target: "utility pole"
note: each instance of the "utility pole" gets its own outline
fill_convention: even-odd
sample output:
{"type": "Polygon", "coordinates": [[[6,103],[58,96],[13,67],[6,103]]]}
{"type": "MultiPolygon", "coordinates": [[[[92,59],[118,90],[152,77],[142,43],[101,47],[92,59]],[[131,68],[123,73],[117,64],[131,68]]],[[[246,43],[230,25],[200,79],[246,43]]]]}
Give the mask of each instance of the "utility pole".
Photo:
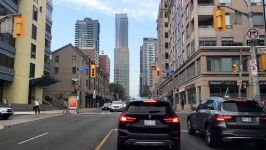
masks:
{"type": "MultiPolygon", "coordinates": [[[[250,70],[249,74],[250,78],[250,84],[253,89],[255,98],[260,102],[261,100],[260,94],[259,79],[258,73],[255,75],[252,74],[250,70]]],[[[254,28],[253,21],[252,19],[253,15],[251,7],[251,0],[248,0],[248,3],[247,0],[245,0],[247,4],[248,10],[248,15],[250,26],[250,28],[254,28]]],[[[253,61],[257,62],[257,56],[256,51],[255,45],[253,42],[250,48],[251,61],[253,61]]],[[[257,63],[255,65],[257,69],[257,63]]]]}
{"type": "MultiPolygon", "coordinates": [[[[250,55],[251,57],[250,62],[253,62],[252,66],[254,70],[253,69],[253,73],[250,68],[249,73],[249,81],[251,89],[253,89],[254,96],[256,99],[256,100],[260,102],[261,100],[260,94],[259,79],[257,63],[257,57],[255,43],[251,41],[250,51],[250,55]]],[[[219,8],[224,7],[235,11],[236,12],[240,13],[243,15],[247,16],[248,20],[249,18],[250,29],[254,29],[253,18],[252,20],[253,15],[251,5],[251,0],[243,0],[247,7],[248,11],[248,13],[243,12],[235,9],[231,7],[227,6],[218,5],[217,7],[219,8]]],[[[242,78],[242,69],[243,71],[242,64],[242,48],[240,52],[240,67],[239,80],[243,79],[242,78]]],[[[239,85],[238,92],[238,97],[241,97],[241,85],[239,85]]],[[[215,7],[214,11],[216,9],[215,7]]]]}

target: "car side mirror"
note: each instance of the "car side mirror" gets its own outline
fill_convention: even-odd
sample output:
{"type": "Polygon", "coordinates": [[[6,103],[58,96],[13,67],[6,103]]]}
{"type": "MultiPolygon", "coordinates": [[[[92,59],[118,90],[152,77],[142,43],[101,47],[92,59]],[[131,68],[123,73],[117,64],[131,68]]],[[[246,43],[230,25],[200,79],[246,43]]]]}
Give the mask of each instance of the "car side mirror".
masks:
{"type": "Polygon", "coordinates": [[[192,107],[192,111],[196,111],[197,109],[197,107],[192,107]]]}

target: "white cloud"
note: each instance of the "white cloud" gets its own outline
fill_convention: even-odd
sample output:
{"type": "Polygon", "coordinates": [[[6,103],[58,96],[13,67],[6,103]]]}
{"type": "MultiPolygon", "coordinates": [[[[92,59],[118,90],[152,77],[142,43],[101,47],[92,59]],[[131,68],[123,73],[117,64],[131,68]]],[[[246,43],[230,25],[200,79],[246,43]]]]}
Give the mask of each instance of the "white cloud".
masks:
{"type": "Polygon", "coordinates": [[[142,20],[145,18],[155,19],[157,16],[158,9],[160,0],[110,0],[56,0],[54,5],[60,5],[62,4],[71,6],[75,8],[83,8],[95,11],[109,15],[113,15],[116,13],[127,13],[129,17],[130,17],[134,18],[138,20],[142,20]]]}

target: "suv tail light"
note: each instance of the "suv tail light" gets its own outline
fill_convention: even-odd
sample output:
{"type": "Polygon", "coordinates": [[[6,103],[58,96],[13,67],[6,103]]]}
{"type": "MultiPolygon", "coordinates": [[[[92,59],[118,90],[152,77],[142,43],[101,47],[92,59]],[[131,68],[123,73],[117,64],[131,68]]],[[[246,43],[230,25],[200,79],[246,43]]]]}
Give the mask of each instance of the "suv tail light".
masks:
{"type": "Polygon", "coordinates": [[[215,119],[216,121],[220,122],[229,121],[227,120],[232,120],[232,116],[228,115],[217,115],[215,119]]]}
{"type": "Polygon", "coordinates": [[[260,117],[259,116],[260,120],[262,120],[266,121],[266,115],[261,116],[260,117]]]}
{"type": "Polygon", "coordinates": [[[137,118],[127,116],[126,114],[121,114],[119,118],[119,121],[122,123],[131,123],[135,121],[136,119],[137,118]]]}
{"type": "Polygon", "coordinates": [[[155,104],[157,102],[154,100],[144,100],[143,103],[150,104],[155,104]]]}
{"type": "Polygon", "coordinates": [[[180,120],[178,116],[174,116],[172,117],[164,118],[164,121],[167,123],[176,124],[180,123],[180,120]]]}

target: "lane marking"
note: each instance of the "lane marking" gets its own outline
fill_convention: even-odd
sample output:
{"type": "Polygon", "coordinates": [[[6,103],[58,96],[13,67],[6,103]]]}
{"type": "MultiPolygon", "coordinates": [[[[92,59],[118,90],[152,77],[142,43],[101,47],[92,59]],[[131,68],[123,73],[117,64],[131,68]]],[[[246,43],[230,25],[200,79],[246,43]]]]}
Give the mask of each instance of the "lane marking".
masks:
{"type": "Polygon", "coordinates": [[[96,146],[95,150],[101,150],[101,149],[106,142],[108,140],[112,133],[115,129],[111,129],[101,142],[96,146]]]}
{"type": "Polygon", "coordinates": [[[47,132],[42,134],[29,139],[18,143],[19,145],[30,141],[40,137],[48,134],[47,132]]]}

